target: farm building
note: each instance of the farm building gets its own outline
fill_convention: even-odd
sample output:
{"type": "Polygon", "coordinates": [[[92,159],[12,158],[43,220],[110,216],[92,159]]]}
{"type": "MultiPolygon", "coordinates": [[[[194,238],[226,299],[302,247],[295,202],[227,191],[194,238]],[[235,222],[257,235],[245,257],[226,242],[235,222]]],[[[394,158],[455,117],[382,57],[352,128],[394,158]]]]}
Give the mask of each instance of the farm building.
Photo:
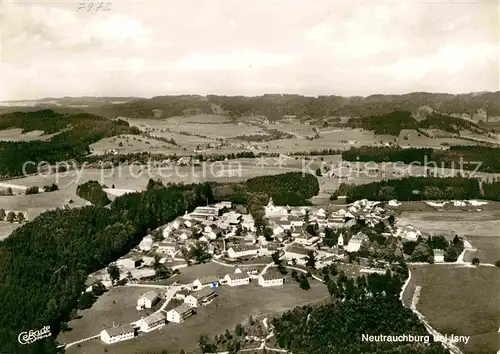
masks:
{"type": "Polygon", "coordinates": [[[134,327],[130,325],[124,325],[120,326],[109,328],[102,330],[100,334],[100,339],[107,344],[110,344],[132,339],[135,337],[136,332],[134,327]]]}
{"type": "Polygon", "coordinates": [[[186,319],[193,315],[194,314],[194,310],[187,304],[183,304],[167,312],[167,321],[177,323],[181,323],[186,319]]]}
{"type": "Polygon", "coordinates": [[[212,289],[210,288],[205,288],[199,291],[198,291],[186,296],[184,299],[184,303],[187,304],[192,307],[197,307],[210,301],[219,295],[212,289]]]}
{"type": "Polygon", "coordinates": [[[165,319],[166,319],[164,314],[160,312],[156,312],[151,315],[146,317],[147,318],[142,318],[138,322],[139,327],[140,331],[145,332],[149,332],[156,329],[160,328],[164,326],[166,322],[165,319]]]}
{"type": "Polygon", "coordinates": [[[283,285],[284,283],[284,279],[283,275],[276,271],[272,270],[270,271],[269,271],[264,274],[260,274],[258,280],[258,284],[264,287],[277,286],[283,285]]]}
{"type": "Polygon", "coordinates": [[[249,274],[245,273],[234,273],[232,274],[228,274],[224,277],[224,281],[225,281],[227,285],[232,286],[244,285],[249,284],[250,280],[249,274]]]}
{"type": "Polygon", "coordinates": [[[150,308],[154,306],[160,299],[159,295],[154,291],[149,291],[142,295],[141,296],[137,301],[137,308],[138,310],[146,308],[150,308]]]}

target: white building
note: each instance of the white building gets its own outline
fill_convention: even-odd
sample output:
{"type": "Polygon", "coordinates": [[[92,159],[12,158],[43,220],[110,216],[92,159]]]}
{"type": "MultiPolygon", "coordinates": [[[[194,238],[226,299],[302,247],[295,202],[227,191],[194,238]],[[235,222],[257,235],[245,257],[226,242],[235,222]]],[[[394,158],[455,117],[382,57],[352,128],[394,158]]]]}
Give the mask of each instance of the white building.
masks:
{"type": "Polygon", "coordinates": [[[295,246],[292,246],[287,249],[285,249],[285,253],[284,258],[291,261],[295,259],[298,265],[305,265],[307,261],[307,254],[309,250],[304,248],[295,246]]]}
{"type": "Polygon", "coordinates": [[[147,236],[143,238],[143,239],[139,244],[138,246],[140,250],[146,252],[151,250],[151,247],[153,243],[153,240],[151,236],[147,236]]]}
{"type": "Polygon", "coordinates": [[[160,299],[159,294],[154,291],[149,291],[141,295],[137,301],[137,309],[141,309],[150,308],[154,306],[160,299]]]}
{"type": "Polygon", "coordinates": [[[198,207],[189,215],[193,218],[197,219],[212,220],[216,219],[219,215],[219,209],[214,207],[198,207]]]}
{"type": "Polygon", "coordinates": [[[100,336],[101,340],[107,344],[111,344],[135,338],[135,328],[130,325],[123,325],[119,326],[105,329],[101,331],[100,336]]]}
{"type": "Polygon", "coordinates": [[[271,270],[264,274],[260,274],[258,280],[258,284],[264,287],[276,286],[280,286],[284,284],[284,279],[283,275],[278,272],[274,271],[271,270]]]}
{"type": "Polygon", "coordinates": [[[181,323],[186,319],[193,315],[194,311],[188,304],[185,303],[167,312],[167,321],[177,323],[181,323]]]}
{"type": "Polygon", "coordinates": [[[260,250],[260,246],[256,245],[244,245],[242,246],[234,246],[230,247],[227,251],[229,257],[235,259],[233,258],[237,258],[249,256],[254,256],[258,255],[261,251],[260,250]]]}
{"type": "Polygon", "coordinates": [[[320,240],[320,237],[316,236],[312,236],[312,235],[306,232],[304,232],[294,237],[294,241],[302,245],[308,245],[308,246],[312,245],[320,240]]]}
{"type": "Polygon", "coordinates": [[[251,232],[255,232],[256,230],[254,220],[251,214],[246,214],[242,216],[242,220],[241,224],[242,228],[243,228],[251,232]]]}
{"type": "Polygon", "coordinates": [[[123,259],[118,259],[116,262],[117,266],[121,268],[132,269],[133,269],[140,264],[140,260],[133,258],[121,258],[123,259]]]}
{"type": "Polygon", "coordinates": [[[190,306],[191,307],[197,307],[208,302],[212,300],[216,297],[218,296],[216,292],[210,288],[205,288],[201,290],[188,295],[184,298],[184,303],[190,306]]]}
{"type": "Polygon", "coordinates": [[[368,236],[361,232],[359,232],[359,233],[355,235],[350,239],[346,248],[346,251],[349,253],[354,252],[358,252],[360,248],[363,241],[367,241],[368,240],[368,236]]]}
{"type": "Polygon", "coordinates": [[[145,332],[149,332],[162,327],[165,325],[165,316],[164,314],[160,312],[156,312],[149,316],[138,321],[138,323],[140,331],[145,332]]]}
{"type": "Polygon", "coordinates": [[[177,247],[176,243],[172,242],[164,241],[158,244],[157,252],[169,255],[169,256],[173,256],[175,253],[177,249],[177,247]]]}
{"type": "Polygon", "coordinates": [[[207,287],[215,288],[219,286],[220,285],[219,278],[216,276],[207,276],[205,277],[201,277],[192,282],[192,286],[195,290],[199,290],[204,288],[207,287]]]}
{"type": "Polygon", "coordinates": [[[433,259],[435,263],[441,263],[445,261],[444,258],[444,251],[441,249],[433,249],[433,259]]]}
{"type": "Polygon", "coordinates": [[[228,274],[224,277],[224,281],[225,281],[227,285],[232,286],[244,285],[249,284],[250,280],[249,274],[245,273],[234,273],[232,274],[228,274]]]}

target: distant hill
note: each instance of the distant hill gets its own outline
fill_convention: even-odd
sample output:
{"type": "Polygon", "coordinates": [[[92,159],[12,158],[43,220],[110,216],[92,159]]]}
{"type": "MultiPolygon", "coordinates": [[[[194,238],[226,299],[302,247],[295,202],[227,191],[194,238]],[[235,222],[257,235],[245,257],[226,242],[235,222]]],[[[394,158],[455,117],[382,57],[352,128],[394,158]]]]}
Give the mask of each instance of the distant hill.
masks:
{"type": "MultiPolygon", "coordinates": [[[[224,112],[228,115],[238,117],[252,115],[262,115],[271,120],[280,120],[286,115],[301,118],[320,118],[334,116],[357,117],[364,117],[384,115],[394,111],[404,111],[415,112],[424,106],[445,115],[466,115],[471,117],[480,110],[484,110],[489,117],[500,116],[500,91],[475,93],[457,94],[417,92],[399,95],[373,95],[365,97],[356,96],[352,97],[328,96],[311,97],[291,94],[268,94],[252,97],[241,96],[195,95],[159,96],[148,99],[129,97],[109,97],[105,98],[91,97],[75,97],[51,98],[35,101],[24,101],[19,103],[17,109],[28,110],[27,102],[35,103],[58,111],[66,109],[79,110],[111,118],[121,116],[146,118],[155,116],[167,117],[197,113],[219,113],[224,112]],[[152,110],[158,110],[155,115],[152,110]]],[[[0,107],[9,111],[14,107],[0,107]]],[[[15,102],[9,102],[9,106],[15,105],[15,102]]]]}
{"type": "Polygon", "coordinates": [[[430,113],[423,119],[418,120],[413,117],[411,112],[407,111],[397,111],[392,113],[376,116],[372,116],[349,120],[348,125],[353,128],[361,128],[373,131],[377,134],[385,134],[398,136],[403,129],[437,129],[451,133],[457,134],[462,130],[467,130],[479,133],[484,133],[482,129],[475,123],[469,120],[452,117],[437,113],[430,113]]]}

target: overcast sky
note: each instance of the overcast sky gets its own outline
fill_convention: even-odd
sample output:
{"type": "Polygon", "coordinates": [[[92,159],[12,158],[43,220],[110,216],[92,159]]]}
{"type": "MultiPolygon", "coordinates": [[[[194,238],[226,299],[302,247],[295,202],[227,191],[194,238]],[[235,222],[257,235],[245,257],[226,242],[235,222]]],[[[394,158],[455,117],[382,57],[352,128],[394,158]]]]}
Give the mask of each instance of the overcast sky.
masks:
{"type": "Polygon", "coordinates": [[[108,11],[81,10],[79,1],[51,3],[33,0],[0,0],[0,10],[2,14],[2,63],[0,69],[0,100],[89,95],[98,96],[150,96],[185,93],[208,94],[245,94],[282,93],[356,95],[421,91],[457,93],[499,89],[500,4],[496,1],[438,2],[425,1],[367,2],[316,0],[175,1],[113,1],[108,11]]]}

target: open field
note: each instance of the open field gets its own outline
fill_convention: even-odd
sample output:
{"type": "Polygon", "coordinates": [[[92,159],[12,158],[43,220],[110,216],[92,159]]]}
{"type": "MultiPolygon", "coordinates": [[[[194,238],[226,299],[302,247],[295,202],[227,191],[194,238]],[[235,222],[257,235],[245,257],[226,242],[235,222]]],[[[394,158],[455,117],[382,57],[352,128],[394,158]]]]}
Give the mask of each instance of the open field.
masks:
{"type": "MultiPolygon", "coordinates": [[[[72,330],[60,334],[57,339],[61,343],[67,343],[95,335],[105,328],[112,327],[114,322],[117,326],[135,321],[152,313],[161,306],[161,302],[155,305],[154,309],[148,309],[140,311],[136,310],[137,300],[143,293],[153,289],[142,287],[121,287],[113,288],[100,296],[90,309],[81,310],[77,311],[81,318],[75,319],[69,322],[68,325],[72,330]]],[[[155,291],[160,292],[160,290],[155,291]]]]}
{"type": "Polygon", "coordinates": [[[68,354],[103,354],[106,347],[108,353],[126,354],[133,353],[145,353],[149,351],[160,351],[165,349],[169,352],[176,353],[183,349],[188,353],[192,353],[196,349],[198,340],[201,334],[208,334],[212,339],[215,334],[223,333],[227,329],[234,329],[236,324],[246,322],[250,316],[256,317],[273,316],[296,306],[329,299],[329,295],[325,286],[316,281],[310,280],[311,289],[307,291],[301,290],[296,282],[287,282],[284,286],[265,288],[259,286],[254,282],[249,285],[234,287],[223,286],[217,289],[220,296],[209,305],[198,309],[197,314],[180,324],[170,323],[160,330],[155,331],[132,340],[108,346],[103,345],[99,340],[94,340],[81,344],[81,347],[72,347],[67,350],[68,354]]]}
{"type": "Polygon", "coordinates": [[[405,293],[405,304],[409,306],[416,284],[422,287],[417,309],[426,317],[431,325],[443,334],[470,335],[470,341],[466,344],[460,344],[466,353],[475,354],[489,354],[497,352],[499,348],[499,336],[498,329],[500,321],[500,269],[495,267],[475,267],[439,266],[428,265],[424,266],[412,267],[412,279],[405,293]]]}
{"type": "Polygon", "coordinates": [[[8,237],[14,230],[22,225],[23,224],[16,223],[12,223],[3,221],[1,222],[0,223],[0,241],[8,237]]]}
{"type": "Polygon", "coordinates": [[[121,135],[103,139],[90,145],[91,150],[93,155],[100,155],[113,152],[123,154],[143,152],[148,152],[154,154],[161,154],[159,153],[167,154],[180,153],[184,150],[182,148],[169,143],[158,140],[153,138],[136,135],[121,135]]]}
{"type": "Polygon", "coordinates": [[[468,241],[472,244],[473,248],[477,248],[477,251],[469,252],[471,251],[465,252],[464,261],[471,262],[474,257],[478,257],[481,263],[489,263],[493,264],[500,259],[500,230],[496,229],[491,232],[497,234],[490,236],[467,236],[468,241]]]}
{"type": "Polygon", "coordinates": [[[398,225],[414,225],[423,231],[435,234],[448,234],[452,232],[462,236],[491,236],[496,238],[500,236],[498,233],[500,229],[500,210],[472,212],[462,211],[441,211],[403,212],[398,219],[398,225]]]}

